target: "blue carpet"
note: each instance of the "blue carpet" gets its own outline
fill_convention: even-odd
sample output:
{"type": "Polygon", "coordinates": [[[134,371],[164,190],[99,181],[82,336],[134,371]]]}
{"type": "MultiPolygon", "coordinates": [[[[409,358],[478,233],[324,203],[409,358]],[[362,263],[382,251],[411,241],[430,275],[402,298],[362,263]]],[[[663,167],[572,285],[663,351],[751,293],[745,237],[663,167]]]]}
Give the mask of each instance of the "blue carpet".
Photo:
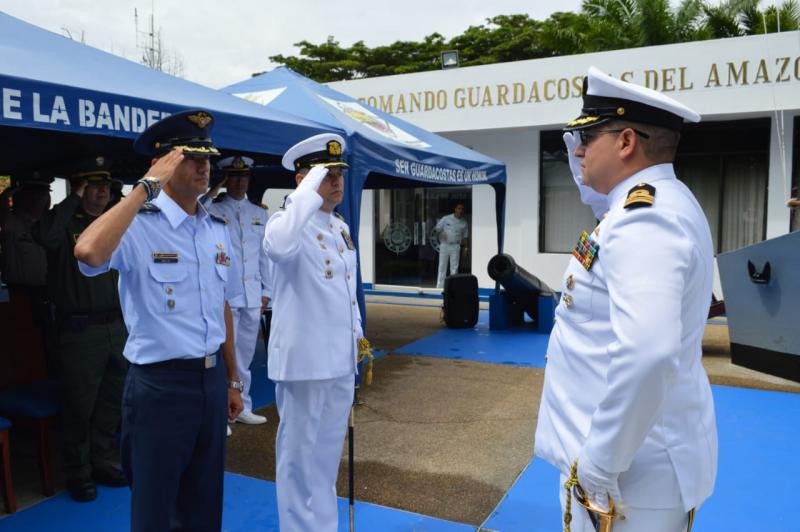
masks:
{"type": "MultiPolygon", "coordinates": [[[[756,531],[789,532],[800,530],[796,516],[791,510],[796,502],[796,480],[800,475],[800,464],[796,457],[797,443],[800,439],[800,394],[794,394],[719,386],[713,386],[720,442],[718,475],[714,495],[698,510],[694,530],[709,532],[756,531]]],[[[559,475],[555,468],[537,458],[528,466],[484,526],[488,529],[502,532],[527,531],[534,532],[560,530],[561,520],[557,486],[559,475]]]]}
{"type": "MultiPolygon", "coordinates": [[[[107,531],[128,530],[130,521],[130,491],[126,488],[113,489],[100,487],[98,499],[91,503],[76,503],[64,492],[36,505],[0,520],[0,531],[29,532],[39,532],[47,530],[57,530],[61,532],[84,532],[88,530],[107,531]]],[[[225,474],[225,492],[222,530],[227,532],[272,531],[278,531],[275,485],[270,482],[230,473],[225,474]]],[[[474,527],[357,501],[355,525],[357,530],[395,532],[415,531],[424,532],[462,532],[473,531],[474,527]]],[[[347,530],[349,521],[347,500],[339,498],[339,530],[347,530]]]]}
{"type": "Polygon", "coordinates": [[[512,330],[490,331],[488,323],[488,311],[482,311],[479,316],[479,321],[474,329],[443,329],[431,335],[396,349],[395,353],[414,355],[421,355],[481,362],[543,368],[549,335],[527,330],[512,330]]]}

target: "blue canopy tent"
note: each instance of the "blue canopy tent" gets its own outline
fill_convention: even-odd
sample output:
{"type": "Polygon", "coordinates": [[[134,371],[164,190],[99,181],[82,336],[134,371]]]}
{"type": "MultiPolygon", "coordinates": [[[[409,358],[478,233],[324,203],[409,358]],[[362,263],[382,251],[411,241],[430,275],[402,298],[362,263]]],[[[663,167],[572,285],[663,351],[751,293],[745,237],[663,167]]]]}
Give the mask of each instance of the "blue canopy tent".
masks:
{"type": "MultiPolygon", "coordinates": [[[[360,217],[361,194],[363,189],[385,189],[411,187],[437,187],[453,185],[462,186],[481,184],[491,185],[495,189],[498,251],[502,252],[504,219],[506,173],[505,164],[362,103],[351,97],[304,77],[285,67],[279,67],[272,71],[226,87],[221,90],[261,104],[267,108],[286,112],[327,125],[332,131],[345,130],[348,145],[347,156],[350,167],[346,185],[347,189],[344,201],[338,209],[348,222],[357,242],[360,217]]],[[[359,290],[359,304],[364,311],[363,292],[359,290]]]]}
{"type": "Polygon", "coordinates": [[[328,123],[324,125],[249,102],[191,82],[171,76],[58,35],[0,12],[0,173],[15,173],[33,170],[68,170],[73,162],[83,156],[103,154],[117,162],[114,167],[116,175],[132,179],[140,177],[149,162],[136,157],[132,149],[132,140],[150,124],[169,114],[189,108],[203,108],[212,112],[217,120],[213,132],[214,143],[225,153],[248,154],[264,164],[277,162],[286,149],[303,138],[332,129],[328,123]]]}

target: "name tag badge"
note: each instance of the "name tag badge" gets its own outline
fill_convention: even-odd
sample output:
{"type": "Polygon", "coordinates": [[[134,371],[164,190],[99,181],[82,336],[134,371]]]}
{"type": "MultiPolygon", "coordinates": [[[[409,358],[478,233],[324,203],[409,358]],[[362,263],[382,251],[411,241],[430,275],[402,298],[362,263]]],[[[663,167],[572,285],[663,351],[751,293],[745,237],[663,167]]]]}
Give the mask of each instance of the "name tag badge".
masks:
{"type": "Polygon", "coordinates": [[[254,225],[260,226],[264,224],[262,222],[259,216],[254,216],[252,220],[251,224],[254,225]]]}
{"type": "Polygon", "coordinates": [[[179,259],[178,253],[168,252],[153,252],[152,255],[154,263],[177,263],[179,259]]]}

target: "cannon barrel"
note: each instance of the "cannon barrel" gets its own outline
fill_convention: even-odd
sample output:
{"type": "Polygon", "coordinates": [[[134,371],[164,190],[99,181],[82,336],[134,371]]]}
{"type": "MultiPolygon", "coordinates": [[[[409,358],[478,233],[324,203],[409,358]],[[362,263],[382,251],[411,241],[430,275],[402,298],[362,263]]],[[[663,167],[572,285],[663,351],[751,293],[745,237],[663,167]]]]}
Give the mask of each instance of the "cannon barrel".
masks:
{"type": "Polygon", "coordinates": [[[532,274],[517,264],[509,254],[497,254],[488,262],[488,275],[502,286],[513,300],[523,308],[528,315],[535,319],[538,313],[538,299],[541,294],[548,295],[553,292],[547,285],[532,274]]]}

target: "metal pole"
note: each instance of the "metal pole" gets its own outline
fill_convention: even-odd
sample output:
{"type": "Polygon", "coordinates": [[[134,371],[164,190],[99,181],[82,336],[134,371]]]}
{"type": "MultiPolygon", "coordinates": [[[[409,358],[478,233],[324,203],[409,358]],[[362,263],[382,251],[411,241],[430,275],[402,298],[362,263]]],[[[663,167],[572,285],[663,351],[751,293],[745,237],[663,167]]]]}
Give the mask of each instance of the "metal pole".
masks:
{"type": "Polygon", "coordinates": [[[355,528],[354,527],[354,406],[351,406],[351,410],[349,418],[348,433],[348,472],[349,494],[349,528],[350,532],[354,532],[355,528]]]}

